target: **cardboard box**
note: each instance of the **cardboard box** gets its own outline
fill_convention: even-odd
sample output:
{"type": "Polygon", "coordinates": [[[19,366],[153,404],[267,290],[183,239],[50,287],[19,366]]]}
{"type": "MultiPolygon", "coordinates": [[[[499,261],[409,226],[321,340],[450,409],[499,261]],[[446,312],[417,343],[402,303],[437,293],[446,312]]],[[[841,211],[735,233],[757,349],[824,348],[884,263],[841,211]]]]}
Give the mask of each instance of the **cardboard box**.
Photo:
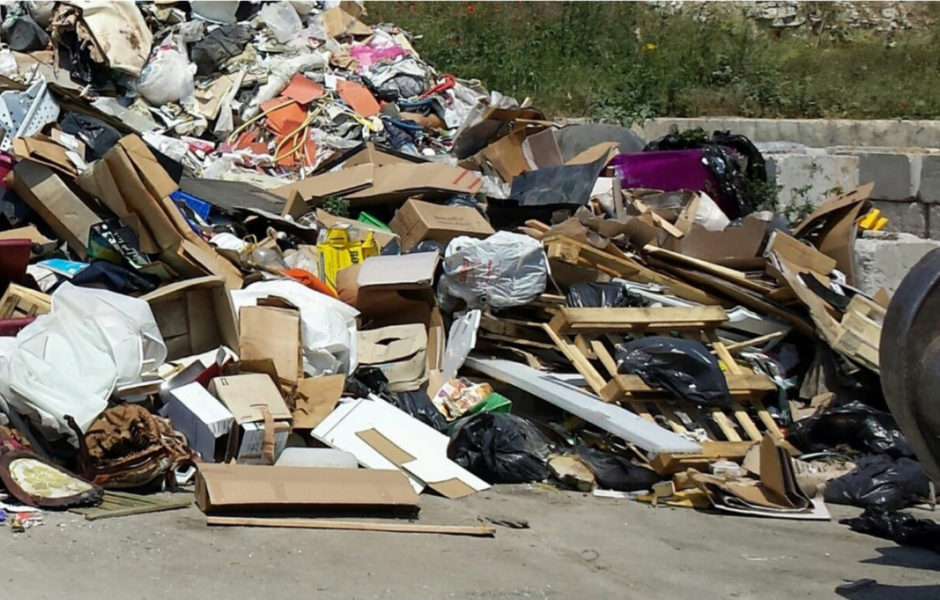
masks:
{"type": "Polygon", "coordinates": [[[342,396],[346,379],[346,375],[330,375],[301,379],[298,383],[295,398],[295,409],[293,413],[293,423],[294,429],[312,429],[325,419],[336,406],[342,396]]]}
{"type": "Polygon", "coordinates": [[[249,361],[270,358],[273,362],[279,379],[290,385],[295,385],[302,374],[301,347],[301,320],[299,312],[296,308],[284,308],[272,306],[246,306],[239,309],[239,318],[240,360],[249,361]]]}
{"type": "Polygon", "coordinates": [[[424,324],[415,324],[397,325],[371,330],[359,331],[357,338],[357,355],[360,366],[378,368],[388,380],[388,389],[393,392],[417,390],[428,378],[428,369],[426,352],[428,347],[427,330],[424,324]]]}
{"type": "Polygon", "coordinates": [[[462,235],[479,238],[484,238],[494,233],[494,229],[478,211],[471,207],[459,206],[446,206],[410,199],[398,210],[389,225],[392,231],[399,235],[403,252],[409,250],[422,240],[430,240],[446,245],[451,239],[462,235]]]}
{"type": "Polygon", "coordinates": [[[164,286],[142,297],[150,306],[168,349],[168,361],[210,351],[224,345],[234,350],[239,348],[238,325],[232,301],[222,278],[209,276],[164,286]]]}
{"type": "Polygon", "coordinates": [[[276,194],[286,199],[296,190],[306,200],[318,200],[333,196],[342,196],[355,208],[387,204],[403,200],[414,195],[421,194],[425,197],[445,199],[458,194],[474,195],[482,189],[483,180],[479,174],[459,167],[430,162],[409,164],[403,163],[378,166],[371,164],[363,164],[307,178],[272,190],[276,194]]]}
{"type": "Polygon", "coordinates": [[[237,429],[230,438],[228,456],[243,464],[273,463],[284,449],[290,432],[292,417],[274,380],[266,374],[243,374],[214,378],[209,385],[209,390],[232,412],[237,429]]]}
{"type": "Polygon", "coordinates": [[[197,506],[204,512],[238,511],[245,512],[303,511],[381,510],[414,513],[418,510],[419,498],[408,482],[407,476],[396,470],[339,469],[329,468],[258,466],[229,464],[200,464],[195,481],[195,494],[197,506]]]}
{"type": "Polygon", "coordinates": [[[394,232],[371,226],[358,220],[334,216],[322,209],[316,209],[316,219],[324,227],[328,229],[342,225],[359,228],[372,233],[376,242],[380,248],[383,248],[398,237],[394,232]]]}
{"type": "Polygon", "coordinates": [[[46,166],[27,160],[21,160],[14,168],[13,172],[7,176],[6,182],[28,206],[38,214],[61,239],[82,259],[86,258],[90,227],[102,220],[81,199],[76,196],[54,172],[46,166]]]}
{"type": "Polygon", "coordinates": [[[83,175],[83,182],[102,195],[102,203],[118,205],[122,202],[128,212],[136,216],[149,233],[160,252],[160,259],[184,277],[197,277],[209,274],[223,277],[231,290],[240,288],[243,281],[240,271],[193,231],[178,208],[168,196],[179,188],[144,142],[134,134],[123,138],[90,168],[99,172],[83,175]],[[113,193],[105,192],[110,186],[120,192],[120,202],[113,193]]]}
{"type": "Polygon", "coordinates": [[[174,429],[186,435],[188,446],[199,453],[204,461],[214,462],[216,457],[223,456],[225,449],[223,437],[230,432],[234,419],[232,413],[199,383],[191,383],[168,392],[169,401],[160,411],[162,415],[167,417],[172,421],[174,429]]]}
{"type": "Polygon", "coordinates": [[[362,265],[341,271],[338,277],[338,291],[341,299],[360,310],[360,327],[366,329],[421,322],[427,329],[428,347],[427,354],[429,370],[439,369],[443,357],[445,333],[441,314],[437,306],[432,285],[440,256],[435,252],[404,255],[382,256],[367,259],[362,265]]]}

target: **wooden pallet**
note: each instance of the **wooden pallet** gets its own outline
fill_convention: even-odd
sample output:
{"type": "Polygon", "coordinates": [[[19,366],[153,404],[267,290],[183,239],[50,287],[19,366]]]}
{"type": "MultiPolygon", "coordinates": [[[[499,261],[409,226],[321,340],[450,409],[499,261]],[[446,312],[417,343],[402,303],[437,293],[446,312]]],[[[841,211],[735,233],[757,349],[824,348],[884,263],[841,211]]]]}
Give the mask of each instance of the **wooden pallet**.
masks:
{"type": "Polygon", "coordinates": [[[752,406],[765,430],[777,437],[784,437],[760,400],[765,394],[777,389],[768,377],[738,365],[725,345],[719,340],[714,330],[727,319],[724,310],[716,305],[692,308],[682,307],[642,308],[561,308],[550,323],[543,325],[544,331],[603,401],[625,404],[640,416],[652,422],[663,421],[667,427],[679,433],[698,428],[730,441],[742,441],[740,429],[749,440],[760,440],[764,435],[751,418],[743,404],[752,406]],[[706,342],[726,367],[726,378],[730,393],[730,416],[718,408],[695,406],[686,401],[673,399],[662,389],[651,388],[639,376],[619,374],[610,349],[615,340],[612,335],[625,333],[637,338],[649,334],[675,334],[706,342]],[[591,361],[599,362],[607,373],[603,375],[591,361]]]}
{"type": "Polygon", "coordinates": [[[16,284],[10,284],[0,300],[0,319],[29,317],[47,313],[51,310],[51,296],[16,284]]]}
{"type": "Polygon", "coordinates": [[[542,240],[548,258],[576,266],[591,267],[608,275],[642,283],[653,283],[663,286],[673,295],[705,305],[719,305],[719,301],[698,288],[652,270],[611,246],[611,251],[605,251],[563,235],[549,235],[542,240]]]}

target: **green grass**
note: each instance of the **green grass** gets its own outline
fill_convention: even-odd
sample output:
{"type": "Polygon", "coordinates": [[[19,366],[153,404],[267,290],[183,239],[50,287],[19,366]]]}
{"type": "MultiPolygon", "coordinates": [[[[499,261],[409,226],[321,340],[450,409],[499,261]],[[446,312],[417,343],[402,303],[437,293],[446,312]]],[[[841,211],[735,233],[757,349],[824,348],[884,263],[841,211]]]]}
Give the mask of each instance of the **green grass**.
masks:
{"type": "MultiPolygon", "coordinates": [[[[577,2],[372,2],[367,5],[371,22],[392,22],[416,35],[415,48],[440,71],[481,80],[487,87],[522,99],[528,95],[537,106],[556,116],[585,117],[626,123],[644,117],[730,115],[781,118],[940,118],[940,28],[884,34],[803,34],[765,29],[735,13],[720,21],[703,23],[688,15],[666,17],[641,2],[577,2]]],[[[940,16],[940,5],[924,8],[940,16]]]]}

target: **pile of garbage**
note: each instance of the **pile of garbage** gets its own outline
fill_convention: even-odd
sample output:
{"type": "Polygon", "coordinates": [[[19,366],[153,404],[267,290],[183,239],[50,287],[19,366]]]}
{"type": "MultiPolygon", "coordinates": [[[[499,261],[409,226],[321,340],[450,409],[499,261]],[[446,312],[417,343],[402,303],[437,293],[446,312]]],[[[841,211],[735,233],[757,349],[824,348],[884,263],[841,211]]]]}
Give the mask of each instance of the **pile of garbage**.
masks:
{"type": "MultiPolygon", "coordinates": [[[[363,6],[352,2],[193,2],[25,2],[6,5],[0,50],[3,194],[0,205],[0,480],[10,502],[0,514],[18,529],[41,523],[41,509],[70,509],[94,518],[185,506],[148,493],[189,488],[211,524],[278,525],[283,511],[315,516],[347,509],[385,515],[416,514],[421,491],[458,499],[503,483],[545,482],[603,496],[769,517],[829,519],[826,501],[892,511],[929,500],[930,483],[884,405],[879,382],[879,341],[888,295],[867,296],[854,287],[852,244],[859,229],[884,226],[869,209],[870,185],[827,201],[795,227],[758,206],[766,177],[762,156],[748,139],[725,132],[685,132],[647,143],[622,127],[594,124],[559,126],[537,109],[430,67],[415,51],[408,33],[389,25],[367,25],[363,6]]],[[[489,536],[491,527],[437,528],[441,532],[489,536]]],[[[292,526],[350,527],[326,520],[292,519],[292,526]]],[[[384,528],[379,520],[353,528],[384,528]]]]}

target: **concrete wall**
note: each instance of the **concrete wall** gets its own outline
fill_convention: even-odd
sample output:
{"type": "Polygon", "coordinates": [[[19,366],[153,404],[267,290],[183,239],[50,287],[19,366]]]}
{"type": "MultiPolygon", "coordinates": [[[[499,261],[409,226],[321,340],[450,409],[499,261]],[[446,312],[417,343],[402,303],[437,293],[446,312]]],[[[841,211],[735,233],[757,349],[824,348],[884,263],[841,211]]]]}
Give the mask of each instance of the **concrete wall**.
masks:
{"type": "Polygon", "coordinates": [[[758,119],[731,117],[709,118],[668,118],[650,119],[638,124],[634,128],[648,140],[666,135],[674,124],[681,130],[700,127],[709,132],[716,130],[726,130],[745,135],[755,142],[787,141],[820,148],[836,146],[863,146],[925,148],[940,148],[940,121],[926,120],[843,120],[811,119],[758,119]]]}

